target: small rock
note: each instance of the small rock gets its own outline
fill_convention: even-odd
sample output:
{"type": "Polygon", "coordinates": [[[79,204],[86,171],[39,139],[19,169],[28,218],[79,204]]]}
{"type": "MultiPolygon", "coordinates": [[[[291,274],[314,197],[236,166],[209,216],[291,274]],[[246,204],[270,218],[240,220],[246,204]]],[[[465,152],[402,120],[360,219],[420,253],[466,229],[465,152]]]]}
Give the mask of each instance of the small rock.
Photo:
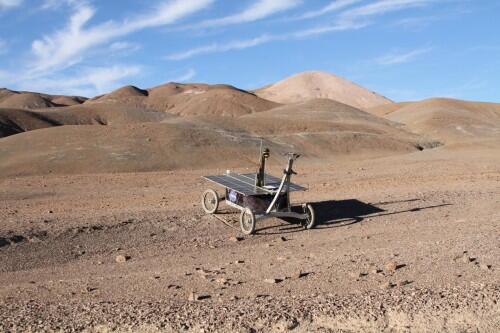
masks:
{"type": "Polygon", "coordinates": [[[241,260],[237,260],[233,263],[238,264],[242,264],[246,262],[242,260],[241,260]]]}
{"type": "Polygon", "coordinates": [[[487,265],[487,264],[482,263],[479,265],[480,269],[485,270],[486,270],[486,271],[491,269],[491,265],[487,265]]]}
{"type": "Polygon", "coordinates": [[[397,263],[394,261],[390,261],[386,263],[385,266],[386,271],[391,272],[391,273],[396,271],[398,267],[397,263]]]}
{"type": "Polygon", "coordinates": [[[179,289],[182,287],[174,284],[169,284],[167,287],[167,289],[179,289]]]}
{"type": "Polygon", "coordinates": [[[273,327],[274,331],[281,332],[287,332],[292,330],[299,326],[299,322],[295,319],[291,318],[293,319],[285,319],[281,320],[273,325],[273,327]]]}
{"type": "Polygon", "coordinates": [[[288,241],[288,239],[282,236],[281,235],[280,240],[284,242],[287,241],[288,241]]]}
{"type": "Polygon", "coordinates": [[[473,261],[472,258],[471,259],[468,255],[464,254],[461,259],[463,263],[469,263],[473,261]]]}
{"type": "Polygon", "coordinates": [[[282,279],[272,278],[268,278],[270,279],[265,279],[264,281],[265,283],[274,284],[278,283],[282,281],[282,279]]]}
{"type": "Polygon", "coordinates": [[[188,297],[188,300],[191,301],[197,301],[209,298],[212,296],[204,294],[200,294],[193,292],[191,292],[188,297]]]}
{"type": "Polygon", "coordinates": [[[238,242],[244,240],[244,238],[242,237],[230,237],[229,240],[233,242],[238,242]]]}
{"type": "Polygon", "coordinates": [[[48,210],[49,215],[50,214],[53,214],[53,210],[48,210]]]}
{"type": "Polygon", "coordinates": [[[84,287],[82,291],[86,293],[87,293],[97,290],[97,288],[87,286],[85,287],[84,287]]]}
{"type": "Polygon", "coordinates": [[[311,273],[310,272],[306,272],[298,271],[300,272],[296,273],[293,277],[299,279],[307,276],[311,273]]]}
{"type": "Polygon", "coordinates": [[[356,278],[356,279],[361,277],[364,275],[360,272],[350,272],[349,274],[352,278],[356,278]]]}
{"type": "Polygon", "coordinates": [[[228,282],[228,280],[224,278],[219,278],[215,279],[215,281],[221,284],[227,284],[228,282]]]}
{"type": "Polygon", "coordinates": [[[119,263],[123,263],[131,259],[131,257],[130,256],[122,255],[117,255],[115,259],[116,262],[119,263]]]}
{"type": "Polygon", "coordinates": [[[406,280],[401,280],[403,281],[399,281],[397,284],[398,287],[404,286],[410,284],[410,281],[406,280]]]}
{"type": "Polygon", "coordinates": [[[204,269],[196,269],[197,273],[201,275],[208,275],[212,272],[211,271],[204,269]]]}
{"type": "Polygon", "coordinates": [[[393,287],[394,285],[390,282],[386,282],[380,285],[380,289],[389,289],[393,287]]]}
{"type": "Polygon", "coordinates": [[[376,269],[372,269],[370,272],[370,273],[375,274],[383,273],[382,272],[382,270],[375,268],[376,269]]]}
{"type": "Polygon", "coordinates": [[[198,300],[198,294],[197,294],[194,292],[190,292],[188,296],[188,300],[190,301],[194,301],[198,300]]]}

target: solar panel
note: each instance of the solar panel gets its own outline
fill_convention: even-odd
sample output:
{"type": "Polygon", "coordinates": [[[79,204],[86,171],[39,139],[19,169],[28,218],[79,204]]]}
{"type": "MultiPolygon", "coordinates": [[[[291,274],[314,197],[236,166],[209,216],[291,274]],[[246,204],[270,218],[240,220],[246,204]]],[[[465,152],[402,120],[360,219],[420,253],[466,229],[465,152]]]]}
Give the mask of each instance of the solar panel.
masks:
{"type": "MultiPolygon", "coordinates": [[[[269,194],[273,192],[273,190],[255,186],[255,173],[241,174],[231,173],[222,175],[204,176],[204,178],[217,184],[231,189],[242,194],[247,195],[252,195],[269,194]]],[[[266,186],[273,186],[277,189],[282,179],[266,174],[265,175],[266,186]]],[[[305,188],[296,184],[290,183],[290,191],[301,191],[305,190],[305,188]]]]}
{"type": "MultiPolygon", "coordinates": [[[[278,187],[279,186],[281,182],[281,178],[278,178],[274,176],[270,175],[266,173],[265,176],[265,183],[266,185],[270,185],[278,187]]],[[[304,191],[307,189],[306,188],[291,182],[289,183],[290,191],[304,191]]],[[[251,179],[255,182],[256,173],[246,173],[248,174],[244,174],[240,175],[251,179]]]]}

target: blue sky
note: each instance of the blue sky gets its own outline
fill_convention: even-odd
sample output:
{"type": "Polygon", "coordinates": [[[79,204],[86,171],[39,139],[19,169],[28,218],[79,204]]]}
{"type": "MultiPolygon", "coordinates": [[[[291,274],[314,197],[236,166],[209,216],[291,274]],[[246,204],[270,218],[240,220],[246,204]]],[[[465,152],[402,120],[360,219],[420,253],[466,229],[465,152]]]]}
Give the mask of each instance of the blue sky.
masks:
{"type": "Polygon", "coordinates": [[[421,99],[436,96],[500,102],[500,2],[495,0],[189,0],[155,0],[147,1],[125,0],[0,0],[0,86],[14,89],[89,96],[104,93],[126,84],[147,88],[170,81],[190,82],[226,83],[245,89],[253,89],[305,70],[320,70],[334,73],[378,92],[396,101],[421,99]]]}

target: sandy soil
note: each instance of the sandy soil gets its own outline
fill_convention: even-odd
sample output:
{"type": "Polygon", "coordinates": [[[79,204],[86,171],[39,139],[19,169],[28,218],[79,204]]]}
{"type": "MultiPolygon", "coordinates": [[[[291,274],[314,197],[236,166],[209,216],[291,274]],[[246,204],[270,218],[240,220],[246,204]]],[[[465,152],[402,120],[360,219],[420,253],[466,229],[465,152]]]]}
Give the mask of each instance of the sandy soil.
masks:
{"type": "MultiPolygon", "coordinates": [[[[220,215],[229,225],[202,213],[199,197],[204,189],[211,186],[199,178],[221,170],[180,171],[155,173],[43,176],[3,179],[0,183],[0,332],[84,331],[91,332],[354,332],[500,332],[500,208],[500,155],[497,149],[473,147],[450,150],[443,147],[399,156],[324,164],[297,162],[295,182],[310,186],[310,191],[293,197],[294,202],[312,201],[321,224],[317,229],[308,231],[279,219],[271,219],[258,224],[257,236],[242,237],[237,226],[238,214],[224,206],[220,215]],[[118,255],[126,257],[125,262],[115,262],[118,255]]],[[[275,174],[281,170],[282,165],[272,165],[275,174]]]]}

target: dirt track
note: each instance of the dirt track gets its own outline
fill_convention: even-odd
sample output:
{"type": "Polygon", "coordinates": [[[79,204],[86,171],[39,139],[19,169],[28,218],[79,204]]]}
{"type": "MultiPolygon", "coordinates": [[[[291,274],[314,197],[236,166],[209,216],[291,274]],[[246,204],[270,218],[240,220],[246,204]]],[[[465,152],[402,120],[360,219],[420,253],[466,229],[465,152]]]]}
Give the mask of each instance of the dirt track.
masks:
{"type": "MultiPolygon", "coordinates": [[[[217,170],[153,173],[31,177],[3,180],[0,185],[0,331],[42,331],[65,330],[154,332],[159,331],[296,332],[403,331],[500,332],[500,265],[500,156],[497,149],[450,151],[439,148],[423,152],[374,160],[354,161],[322,166],[298,161],[296,182],[309,185],[310,192],[294,196],[294,202],[312,201],[322,224],[315,230],[307,231],[277,219],[268,220],[258,225],[258,235],[237,241],[230,240],[240,232],[203,213],[199,203],[200,194],[208,185],[198,177],[217,170]],[[116,255],[130,256],[124,264],[115,262],[116,255]],[[187,300],[193,291],[202,299],[195,301],[187,300]],[[395,270],[385,267],[390,261],[397,266],[395,270]],[[265,279],[276,279],[277,283],[267,283],[265,279]]],[[[224,207],[222,217],[237,227],[237,215],[224,207]]]]}

